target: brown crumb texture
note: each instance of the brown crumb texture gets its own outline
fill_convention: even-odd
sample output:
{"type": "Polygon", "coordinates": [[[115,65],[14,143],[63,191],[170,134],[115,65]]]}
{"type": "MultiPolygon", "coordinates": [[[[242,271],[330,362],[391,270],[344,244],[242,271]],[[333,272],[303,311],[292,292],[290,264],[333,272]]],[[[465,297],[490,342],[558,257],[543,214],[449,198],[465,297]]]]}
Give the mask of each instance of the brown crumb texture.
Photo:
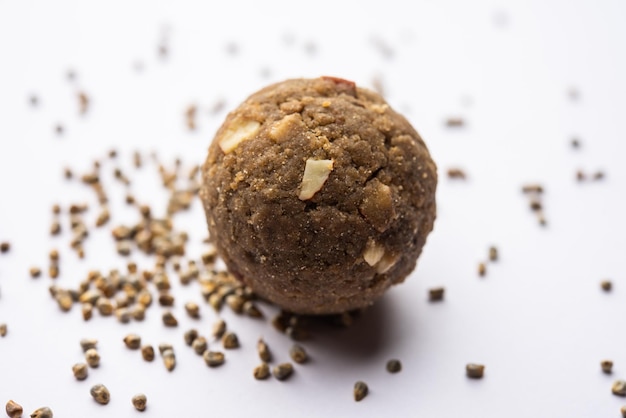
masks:
{"type": "Polygon", "coordinates": [[[435,220],[436,167],[422,139],[405,118],[393,110],[378,94],[357,86],[350,81],[332,77],[322,77],[315,79],[295,79],[271,85],[250,96],[241,106],[229,114],[210,147],[204,167],[201,193],[210,233],[220,255],[232,273],[261,296],[292,312],[314,314],[338,313],[368,306],[393,284],[400,283],[414,268],[435,220]],[[305,179],[311,181],[305,194],[305,179]]]}

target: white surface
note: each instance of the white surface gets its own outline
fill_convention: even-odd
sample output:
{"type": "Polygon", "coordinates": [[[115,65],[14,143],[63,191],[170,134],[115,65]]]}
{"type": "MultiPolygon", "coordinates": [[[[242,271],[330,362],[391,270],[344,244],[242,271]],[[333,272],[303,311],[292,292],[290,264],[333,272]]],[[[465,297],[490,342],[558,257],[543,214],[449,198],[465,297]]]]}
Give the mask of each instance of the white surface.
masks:
{"type": "MultiPolygon", "coordinates": [[[[142,416],[403,417],[616,417],[626,400],[610,394],[612,380],[626,377],[626,263],[626,180],[624,115],[626,110],[626,3],[622,1],[436,1],[334,2],[105,2],[0,0],[0,241],[9,240],[14,248],[0,257],[0,321],[9,324],[9,334],[0,340],[0,404],[14,398],[28,413],[40,406],[49,405],[58,417],[136,416],[129,399],[138,391],[148,394],[148,408],[142,416]],[[53,239],[48,236],[51,203],[93,202],[93,193],[81,185],[63,181],[62,168],[68,165],[82,172],[113,147],[129,168],[132,150],[155,151],[171,165],[177,155],[188,165],[201,162],[224,113],[266,83],[290,77],[336,75],[370,87],[375,76],[382,79],[389,102],[410,119],[427,143],[440,169],[439,216],[416,270],[406,283],[393,289],[351,329],[320,334],[305,345],[313,358],[287,382],[252,380],[251,370],[258,362],[254,342],[263,334],[278,360],[286,360],[290,342],[267,324],[224,314],[242,341],[242,349],[227,353],[227,364],[212,370],[182,342],[182,333],[193,325],[206,335],[216,315],[203,303],[200,322],[187,319],[181,309],[186,300],[200,300],[198,288],[175,286],[179,329],[163,329],[158,306],[149,308],[147,321],[124,326],[97,315],[85,324],[77,307],[63,315],[48,295],[45,268],[49,249],[59,247],[62,259],[60,286],[73,286],[91,269],[123,268],[104,229],[88,238],[84,262],[68,249],[68,234],[53,239]],[[123,346],[122,337],[134,331],[150,343],[173,342],[179,366],[170,374],[158,360],[149,365],[123,346]],[[75,382],[70,367],[83,358],[78,342],[82,337],[98,337],[103,364],[84,382],[75,382]],[[534,180],[544,184],[548,228],[539,228],[519,187],[534,180]],[[478,278],[475,270],[492,243],[498,246],[502,260],[489,266],[486,278],[478,278]],[[183,109],[193,102],[200,104],[199,131],[190,134],[184,126],[183,109]],[[104,382],[113,394],[109,406],[97,406],[88,394],[92,384],[104,382]],[[576,169],[606,171],[605,181],[580,185],[573,180],[576,169]],[[79,118],[75,92],[82,87],[94,101],[88,115],[79,118]],[[463,373],[467,362],[485,363],[485,379],[470,382],[463,373]],[[366,380],[372,393],[360,404],[351,400],[354,381],[366,380]],[[452,182],[444,174],[451,165],[467,169],[469,182],[452,182]],[[447,289],[444,303],[427,303],[427,288],[442,285],[447,289]],[[171,55],[164,62],[156,56],[157,43],[167,31],[171,55]],[[444,127],[446,116],[463,116],[469,124],[460,130],[444,127]],[[397,376],[386,373],[385,362],[399,357],[404,369],[397,376]],[[601,374],[599,362],[606,357],[615,361],[613,376],[601,374]],[[28,268],[36,263],[45,270],[40,280],[29,279],[28,268]],[[220,99],[226,99],[226,110],[211,116],[207,110],[220,99]],[[615,290],[602,293],[598,281],[611,277],[615,290]],[[577,152],[568,145],[573,134],[581,137],[582,147],[577,152]],[[573,86],[581,92],[579,101],[570,101],[566,93],[573,86]],[[32,109],[27,103],[30,93],[39,96],[41,106],[32,109]],[[52,127],[63,122],[67,133],[57,138],[52,127]],[[77,71],[76,83],[65,80],[68,68],[77,71]],[[394,51],[390,58],[381,53],[381,41],[394,51]],[[230,43],[239,46],[237,55],[226,52],[230,43]],[[144,65],[140,73],[132,68],[137,61],[144,65]]],[[[133,191],[142,201],[159,204],[153,165],[134,175],[133,191]]],[[[177,217],[185,228],[193,227],[191,256],[199,256],[206,227],[197,201],[190,213],[177,217]]],[[[117,223],[136,220],[124,207],[122,189],[107,178],[109,194],[115,197],[113,217],[117,223]]]]}

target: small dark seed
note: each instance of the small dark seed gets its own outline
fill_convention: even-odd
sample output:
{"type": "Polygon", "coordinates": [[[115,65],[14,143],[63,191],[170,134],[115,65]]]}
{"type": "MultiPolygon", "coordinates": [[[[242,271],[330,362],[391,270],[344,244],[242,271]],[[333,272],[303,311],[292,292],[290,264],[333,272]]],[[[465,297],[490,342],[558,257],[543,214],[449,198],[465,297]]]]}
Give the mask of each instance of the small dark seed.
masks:
{"type": "Polygon", "coordinates": [[[443,300],[444,296],[445,289],[443,287],[439,287],[437,288],[433,288],[429,290],[429,300],[432,301],[439,301],[443,300]]]}
{"type": "Polygon", "coordinates": [[[31,413],[30,417],[33,418],[53,418],[53,413],[51,409],[47,407],[41,407],[43,408],[39,408],[32,413],[31,413]]]}
{"type": "Polygon", "coordinates": [[[293,367],[294,366],[290,363],[282,363],[272,368],[272,372],[275,378],[281,381],[285,380],[291,376],[294,370],[293,367]]]}
{"type": "Polygon", "coordinates": [[[31,267],[29,271],[31,277],[34,278],[38,278],[41,274],[41,269],[37,267],[33,266],[35,267],[31,267]]]}
{"type": "Polygon", "coordinates": [[[139,349],[141,345],[141,337],[135,334],[129,334],[123,340],[126,346],[130,349],[139,349]]]}
{"type": "Polygon", "coordinates": [[[497,261],[498,259],[498,251],[496,247],[495,246],[491,246],[489,249],[489,260],[492,261],[497,261]]]}
{"type": "Polygon", "coordinates": [[[483,377],[484,371],[485,366],[480,364],[475,364],[471,363],[466,365],[466,373],[467,377],[477,379],[479,379],[483,377]]]}
{"type": "Polygon", "coordinates": [[[239,342],[238,338],[236,334],[232,332],[228,332],[230,333],[225,334],[222,340],[223,345],[225,349],[234,349],[239,347],[239,342]]]}
{"type": "Polygon", "coordinates": [[[357,381],[354,386],[353,394],[354,396],[354,400],[358,402],[365,398],[368,394],[369,390],[367,384],[361,381],[357,381]]]}
{"type": "Polygon", "coordinates": [[[5,253],[9,251],[10,249],[10,243],[8,242],[3,242],[1,243],[0,244],[0,251],[1,253],[5,253]]]}
{"type": "Polygon", "coordinates": [[[164,314],[163,312],[162,318],[163,324],[167,327],[175,327],[179,324],[172,312],[168,311],[167,310],[164,314]]]}
{"type": "Polygon", "coordinates": [[[397,373],[401,371],[402,367],[400,360],[395,359],[394,359],[387,361],[386,368],[389,373],[397,373]]]}
{"type": "Polygon", "coordinates": [[[110,400],[110,395],[109,391],[105,386],[101,384],[97,384],[92,387],[90,391],[91,395],[98,404],[104,405],[108,404],[110,400]]]}
{"type": "Polygon", "coordinates": [[[617,396],[626,397],[626,381],[622,380],[617,380],[613,383],[612,388],[612,393],[617,396]]]}
{"type": "Polygon", "coordinates": [[[86,364],[84,363],[76,363],[72,368],[73,373],[76,379],[80,381],[85,380],[88,376],[88,368],[86,364]]]}
{"type": "Polygon", "coordinates": [[[612,282],[609,280],[604,280],[600,283],[602,290],[604,290],[606,292],[610,292],[612,289],[612,282]]]}
{"type": "Polygon", "coordinates": [[[601,367],[602,371],[606,374],[611,374],[612,372],[613,362],[610,360],[604,360],[602,361],[601,362],[601,367]]]}
{"type": "Polygon", "coordinates": [[[206,350],[203,354],[203,358],[208,367],[217,367],[223,364],[225,360],[225,358],[224,354],[220,352],[210,351],[206,350]]]}
{"type": "Polygon", "coordinates": [[[84,353],[85,352],[92,348],[96,348],[97,346],[98,340],[94,339],[82,339],[80,342],[81,347],[84,353]]]}
{"type": "Polygon", "coordinates": [[[207,341],[205,337],[199,336],[199,337],[195,338],[192,344],[192,349],[197,353],[195,354],[201,355],[207,350],[208,346],[207,341]]]}
{"type": "Polygon", "coordinates": [[[0,323],[0,337],[5,337],[7,334],[7,325],[6,323],[2,323],[1,325],[0,323]]]}
{"type": "Polygon", "coordinates": [[[620,412],[623,418],[626,418],[626,405],[620,408],[620,412]]]}
{"type": "Polygon", "coordinates": [[[21,418],[23,413],[23,407],[12,400],[9,400],[6,405],[6,411],[7,415],[11,418],[21,418]]]}
{"type": "Polygon", "coordinates": [[[131,400],[131,401],[134,407],[139,411],[143,411],[146,409],[147,399],[146,395],[142,394],[136,394],[131,400]]]}
{"type": "Polygon", "coordinates": [[[296,344],[294,345],[293,345],[289,352],[290,356],[295,363],[301,364],[306,363],[308,360],[308,356],[305,350],[302,346],[296,344]]]}
{"type": "Polygon", "coordinates": [[[141,353],[144,360],[150,362],[154,360],[155,355],[154,348],[150,345],[146,345],[141,348],[141,353]]]}
{"type": "Polygon", "coordinates": [[[100,358],[99,354],[95,348],[89,348],[85,353],[85,358],[87,363],[90,367],[95,368],[99,367],[100,359],[100,358]]]}
{"type": "Polygon", "coordinates": [[[270,375],[270,369],[268,365],[269,364],[263,363],[262,364],[254,368],[253,373],[254,378],[258,380],[262,380],[267,379],[270,375]]]}
{"type": "Polygon", "coordinates": [[[478,273],[480,277],[485,276],[486,272],[486,267],[485,263],[479,263],[478,268],[478,273]]]}
{"type": "Polygon", "coordinates": [[[271,362],[272,357],[271,352],[268,346],[263,339],[259,339],[257,343],[257,350],[260,358],[263,362],[267,363],[271,362]]]}
{"type": "Polygon", "coordinates": [[[198,336],[198,331],[195,329],[190,329],[184,333],[184,339],[185,343],[189,346],[192,346],[193,342],[198,336]]]}

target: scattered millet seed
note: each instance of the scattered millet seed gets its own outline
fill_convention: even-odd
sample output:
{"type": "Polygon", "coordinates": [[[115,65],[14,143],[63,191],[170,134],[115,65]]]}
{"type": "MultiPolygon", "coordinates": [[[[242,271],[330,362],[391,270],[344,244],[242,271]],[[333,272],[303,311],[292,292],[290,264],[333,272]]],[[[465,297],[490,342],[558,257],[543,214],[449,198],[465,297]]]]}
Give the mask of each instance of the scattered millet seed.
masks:
{"type": "Polygon", "coordinates": [[[172,312],[168,311],[167,311],[163,313],[162,318],[163,324],[167,327],[175,327],[179,324],[172,312]]]}
{"type": "Polygon", "coordinates": [[[138,394],[134,396],[133,396],[131,400],[132,403],[136,410],[140,411],[144,411],[146,409],[147,399],[146,395],[142,394],[138,394]]]}
{"type": "Polygon", "coordinates": [[[243,307],[245,300],[240,296],[235,294],[231,294],[226,297],[225,301],[227,305],[231,308],[231,310],[237,313],[242,313],[243,311],[243,307]]]}
{"type": "Polygon", "coordinates": [[[263,380],[267,379],[270,375],[270,369],[267,363],[262,363],[262,364],[254,368],[253,373],[254,378],[258,380],[263,380]]]}
{"type": "Polygon", "coordinates": [[[271,362],[272,356],[268,346],[263,339],[259,339],[257,343],[257,348],[258,354],[260,358],[263,362],[267,363],[271,362]]]}
{"type": "Polygon", "coordinates": [[[37,278],[40,277],[41,273],[41,269],[35,266],[34,266],[29,269],[30,276],[33,278],[37,278]]]}
{"type": "Polygon", "coordinates": [[[464,126],[464,121],[462,118],[458,117],[451,117],[446,120],[446,126],[451,127],[460,127],[464,126]]]}
{"type": "Polygon", "coordinates": [[[477,364],[470,363],[466,365],[466,373],[467,377],[477,379],[479,379],[483,377],[485,365],[477,364]]]}
{"type": "Polygon", "coordinates": [[[195,338],[192,344],[192,349],[197,353],[195,354],[201,355],[207,350],[208,346],[208,344],[206,338],[201,336],[197,336],[199,337],[195,338]]]}
{"type": "Polygon", "coordinates": [[[197,330],[195,329],[190,329],[184,333],[184,339],[185,343],[189,346],[193,346],[192,345],[194,341],[198,336],[199,335],[197,330]]]}
{"type": "Polygon", "coordinates": [[[90,303],[83,303],[81,307],[81,309],[82,315],[84,320],[87,321],[91,319],[93,314],[93,305],[90,303]]]}
{"type": "Polygon", "coordinates": [[[478,273],[480,277],[485,276],[486,272],[486,264],[481,262],[481,263],[478,264],[478,273]]]}
{"type": "Polygon", "coordinates": [[[8,242],[3,242],[1,243],[0,244],[0,251],[1,253],[5,253],[9,251],[10,249],[10,243],[8,242]]]}
{"type": "Polygon", "coordinates": [[[9,400],[6,404],[6,411],[7,415],[11,418],[21,418],[23,413],[23,409],[21,405],[17,404],[14,400],[9,400]]]}
{"type": "Polygon", "coordinates": [[[397,373],[401,371],[402,367],[401,363],[400,361],[396,359],[392,359],[387,362],[386,366],[386,370],[390,373],[397,373]]]}
{"type": "Polygon", "coordinates": [[[456,168],[449,168],[447,172],[448,178],[453,179],[459,179],[463,180],[466,179],[466,175],[464,171],[460,169],[456,168]]]}
{"type": "Polygon", "coordinates": [[[89,349],[95,348],[93,349],[97,348],[98,339],[90,339],[84,338],[86,339],[81,339],[80,344],[81,348],[85,354],[89,349]]]}
{"type": "Polygon", "coordinates": [[[626,397],[626,381],[622,380],[617,380],[613,383],[612,388],[612,393],[617,396],[619,396],[626,397]]]}
{"type": "Polygon", "coordinates": [[[602,371],[606,374],[611,374],[612,372],[613,362],[610,360],[604,360],[602,361],[601,362],[601,367],[602,371]]]}
{"type": "Polygon", "coordinates": [[[94,400],[98,403],[102,405],[108,404],[110,400],[110,394],[108,389],[104,385],[100,384],[96,384],[90,389],[90,393],[94,400]]]}
{"type": "Polygon", "coordinates": [[[524,185],[522,188],[522,192],[526,194],[534,193],[538,194],[542,194],[543,192],[543,188],[541,185],[537,184],[527,184],[529,185],[524,185]]]}
{"type": "Polygon", "coordinates": [[[353,392],[354,400],[358,402],[365,398],[368,394],[369,390],[368,386],[365,382],[359,381],[357,381],[354,386],[353,392]]]}
{"type": "Polygon", "coordinates": [[[489,260],[492,261],[497,261],[498,259],[498,250],[495,246],[491,246],[489,249],[489,260]]]}
{"type": "Polygon", "coordinates": [[[239,342],[238,338],[236,334],[232,332],[229,332],[223,336],[222,341],[223,345],[225,349],[234,349],[239,347],[239,342]]]}
{"type": "Polygon", "coordinates": [[[85,358],[88,365],[93,368],[97,368],[99,366],[100,362],[100,356],[96,349],[94,348],[89,348],[85,353],[85,358]]]}
{"type": "Polygon", "coordinates": [[[7,325],[6,323],[2,323],[1,325],[0,323],[0,337],[5,337],[7,334],[7,325]]]}
{"type": "Polygon", "coordinates": [[[612,282],[609,280],[604,280],[600,283],[602,290],[604,290],[606,292],[610,292],[612,289],[612,282]]]}
{"type": "Polygon", "coordinates": [[[104,316],[109,316],[113,314],[114,310],[113,304],[112,304],[111,300],[105,297],[99,297],[96,303],[96,307],[101,315],[104,316]]]}
{"type": "Polygon", "coordinates": [[[161,343],[158,348],[161,355],[163,355],[164,352],[168,350],[172,350],[173,352],[173,347],[171,344],[167,343],[161,343]]]}
{"type": "Polygon", "coordinates": [[[206,350],[203,354],[203,358],[208,367],[217,367],[223,364],[225,360],[225,356],[222,352],[218,352],[210,351],[206,350]]]}
{"type": "Polygon", "coordinates": [[[49,266],[48,273],[50,277],[50,278],[54,279],[58,278],[59,274],[59,269],[58,265],[54,264],[53,264],[49,266]]]}
{"type": "Polygon", "coordinates": [[[176,364],[176,360],[174,352],[172,349],[167,349],[162,353],[163,361],[165,366],[168,371],[172,371],[175,368],[176,364]]]}
{"type": "Polygon", "coordinates": [[[175,298],[169,293],[161,293],[159,296],[158,301],[160,306],[166,307],[170,307],[174,305],[175,298]]]}
{"type": "Polygon", "coordinates": [[[249,317],[256,318],[263,318],[263,314],[257,306],[251,301],[246,301],[243,305],[243,312],[249,316],[249,317]]]}
{"type": "Polygon", "coordinates": [[[31,412],[30,418],[53,418],[53,414],[52,410],[48,407],[41,407],[43,408],[39,408],[32,413],[31,412]]]}
{"type": "Polygon", "coordinates": [[[85,380],[88,376],[88,368],[86,364],[84,363],[77,363],[73,365],[72,370],[75,378],[80,381],[85,380]]]}
{"type": "Polygon", "coordinates": [[[603,171],[599,171],[593,174],[593,180],[600,180],[604,179],[605,175],[603,171]]]}
{"type": "Polygon", "coordinates": [[[150,345],[146,345],[142,347],[141,346],[141,351],[142,357],[145,361],[150,362],[154,361],[155,353],[154,348],[150,345]]]}
{"type": "Polygon", "coordinates": [[[303,347],[297,344],[296,344],[291,347],[289,354],[293,361],[299,364],[307,363],[308,359],[308,355],[303,347]]]}
{"type": "Polygon", "coordinates": [[[433,288],[429,289],[429,301],[433,302],[435,301],[439,301],[443,300],[444,296],[445,289],[442,287],[436,287],[438,288],[433,288]]]}
{"type": "Polygon", "coordinates": [[[60,234],[61,230],[61,223],[56,220],[55,220],[51,223],[50,228],[50,235],[56,235],[60,234]]]}
{"type": "Polygon", "coordinates": [[[200,318],[199,309],[200,309],[197,303],[193,302],[187,302],[185,305],[185,309],[189,317],[196,319],[200,318]]]}
{"type": "Polygon", "coordinates": [[[291,376],[294,370],[293,365],[290,363],[282,363],[272,368],[272,372],[275,378],[281,381],[285,380],[291,376]]]}
{"type": "Polygon", "coordinates": [[[130,334],[123,338],[124,343],[127,347],[134,350],[139,349],[141,345],[141,337],[135,334],[130,334]]]}

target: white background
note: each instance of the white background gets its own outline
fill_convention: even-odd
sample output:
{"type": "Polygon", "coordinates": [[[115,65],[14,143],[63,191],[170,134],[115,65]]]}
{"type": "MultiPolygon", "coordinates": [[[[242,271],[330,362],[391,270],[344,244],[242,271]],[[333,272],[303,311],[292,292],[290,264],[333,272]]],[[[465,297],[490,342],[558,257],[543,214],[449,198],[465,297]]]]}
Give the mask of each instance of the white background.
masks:
{"type": "MultiPolygon", "coordinates": [[[[129,398],[141,391],[149,397],[145,416],[402,417],[616,417],[626,400],[610,394],[613,380],[626,377],[626,218],[626,125],[626,3],[622,1],[384,1],[249,2],[0,0],[0,239],[12,242],[11,253],[0,255],[0,321],[8,324],[9,334],[0,340],[0,404],[14,398],[28,413],[40,406],[50,406],[58,417],[136,417],[129,398]],[[178,329],[163,329],[158,306],[148,309],[146,322],[123,325],[97,315],[85,324],[78,307],[63,315],[48,294],[47,253],[53,247],[61,252],[60,286],[74,287],[92,269],[124,268],[125,262],[115,255],[108,228],[91,233],[83,262],[69,249],[68,225],[60,238],[48,237],[52,204],[87,202],[96,207],[92,191],[62,178],[65,165],[84,173],[96,158],[103,162],[104,181],[112,200],[113,225],[137,219],[122,203],[123,191],[109,175],[117,163],[126,169],[134,181],[132,190],[139,200],[164,207],[155,167],[149,163],[138,174],[131,170],[132,150],[156,151],[166,165],[181,157],[186,167],[201,163],[214,133],[227,111],[263,85],[286,78],[337,75],[369,88],[380,79],[389,103],[407,116],[426,141],[439,168],[438,219],[414,274],[391,291],[350,329],[320,332],[305,345],[313,359],[286,382],[253,380],[251,370],[258,362],[254,346],[260,335],[268,341],[278,361],[286,361],[290,341],[265,323],[224,313],[229,326],[239,334],[243,348],[227,353],[227,364],[212,370],[182,342],[182,333],[193,326],[206,336],[217,315],[204,303],[200,322],[185,317],[182,307],[187,300],[202,301],[197,287],[176,285],[178,329]],[[171,342],[175,346],[179,366],[170,374],[158,358],[151,365],[121,344],[124,334],[136,332],[148,343],[171,342]],[[70,367],[83,358],[78,342],[83,337],[98,337],[102,364],[85,382],[75,382],[70,367]],[[547,227],[540,228],[519,188],[528,181],[544,184],[547,227]],[[490,245],[498,245],[501,257],[481,280],[475,271],[490,245]],[[97,405],[88,394],[94,383],[105,383],[113,396],[108,406],[97,405]],[[183,111],[191,103],[199,104],[198,131],[187,131],[183,111]],[[607,177],[601,182],[576,183],[575,170],[604,171],[607,177]],[[354,381],[366,380],[372,392],[362,403],[351,400],[354,381]],[[474,381],[464,377],[467,362],[485,363],[485,379],[474,381]],[[78,116],[77,90],[86,91],[93,102],[87,115],[78,116]],[[445,285],[445,302],[428,303],[427,289],[445,285]],[[445,173],[449,167],[466,169],[467,182],[447,180],[445,173]],[[461,129],[448,129],[443,122],[448,116],[462,116],[468,124],[461,129]],[[389,358],[401,359],[403,371],[393,376],[384,370],[389,358]],[[603,375],[598,364],[604,357],[615,361],[613,376],[603,375]],[[160,60],[156,49],[164,36],[169,44],[169,57],[160,60]],[[37,280],[27,276],[30,265],[41,266],[45,273],[37,280]],[[604,278],[613,279],[614,291],[605,294],[598,284],[604,278]],[[119,151],[119,163],[104,158],[112,147],[119,151]],[[223,99],[226,108],[215,115],[209,109],[223,99]],[[582,147],[575,151],[568,143],[579,136],[582,147]],[[32,93],[40,99],[39,107],[28,106],[32,93]],[[62,137],[53,132],[58,122],[66,128],[62,137]],[[70,68],[77,74],[74,83],[65,78],[70,68]],[[570,89],[579,91],[578,101],[569,99],[570,89]]],[[[206,229],[200,204],[196,202],[189,213],[176,217],[180,227],[191,231],[190,258],[199,258],[206,229]]],[[[87,218],[92,224],[98,211],[90,210],[87,218]]],[[[133,256],[142,268],[150,261],[133,256]]],[[[276,310],[261,306],[268,317],[276,310]]]]}

